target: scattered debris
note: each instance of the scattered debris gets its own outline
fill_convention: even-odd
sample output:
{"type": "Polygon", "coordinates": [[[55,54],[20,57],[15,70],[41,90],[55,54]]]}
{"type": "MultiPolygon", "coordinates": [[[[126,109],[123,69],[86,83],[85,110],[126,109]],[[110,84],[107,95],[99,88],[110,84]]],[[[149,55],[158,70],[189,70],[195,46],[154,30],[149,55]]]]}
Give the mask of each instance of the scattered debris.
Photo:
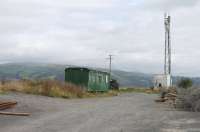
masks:
{"type": "Polygon", "coordinates": [[[164,102],[168,99],[166,98],[158,98],[160,99],[156,99],[155,102],[164,102]]]}
{"type": "MultiPolygon", "coordinates": [[[[17,102],[15,101],[0,101],[0,110],[6,110],[11,108],[17,105],[17,102]]],[[[0,111],[0,115],[7,115],[22,116],[28,116],[31,114],[29,113],[22,113],[8,112],[0,111]]]]}
{"type": "Polygon", "coordinates": [[[30,113],[21,113],[7,112],[1,112],[0,110],[0,115],[8,115],[21,116],[30,116],[30,113]]]}

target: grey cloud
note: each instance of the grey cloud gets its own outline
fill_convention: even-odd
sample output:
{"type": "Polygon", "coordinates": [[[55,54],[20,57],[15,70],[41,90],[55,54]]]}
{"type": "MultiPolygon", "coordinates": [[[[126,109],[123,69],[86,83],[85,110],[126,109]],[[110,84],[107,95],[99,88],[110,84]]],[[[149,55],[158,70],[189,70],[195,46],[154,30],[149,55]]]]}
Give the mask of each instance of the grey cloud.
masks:
{"type": "Polygon", "coordinates": [[[152,9],[158,9],[164,11],[168,11],[176,9],[182,7],[191,7],[196,6],[199,2],[199,0],[147,0],[149,1],[145,0],[147,1],[144,0],[144,3],[142,4],[146,5],[144,6],[152,9]]]}
{"type": "Polygon", "coordinates": [[[199,16],[200,10],[198,7],[199,3],[194,0],[181,2],[177,0],[172,1],[162,0],[146,0],[142,3],[135,0],[130,3],[128,0],[121,1],[115,0],[87,0],[83,2],[80,0],[62,0],[58,1],[50,0],[2,0],[0,3],[0,52],[0,62],[24,62],[28,61],[37,62],[60,63],[83,65],[99,67],[105,68],[108,64],[106,60],[108,54],[111,53],[115,55],[113,64],[114,68],[133,71],[153,73],[161,73],[163,69],[164,26],[163,24],[163,11],[159,10],[153,11],[145,9],[147,5],[157,8],[165,6],[170,9],[177,9],[171,11],[172,19],[172,34],[173,60],[173,70],[174,74],[183,74],[188,75],[195,74],[198,69],[197,65],[199,65],[198,60],[200,56],[198,49],[200,27],[198,28],[200,21],[199,16]],[[194,67],[192,71],[189,70],[193,65],[194,67]],[[186,8],[178,8],[180,7],[188,7],[186,8]]]}

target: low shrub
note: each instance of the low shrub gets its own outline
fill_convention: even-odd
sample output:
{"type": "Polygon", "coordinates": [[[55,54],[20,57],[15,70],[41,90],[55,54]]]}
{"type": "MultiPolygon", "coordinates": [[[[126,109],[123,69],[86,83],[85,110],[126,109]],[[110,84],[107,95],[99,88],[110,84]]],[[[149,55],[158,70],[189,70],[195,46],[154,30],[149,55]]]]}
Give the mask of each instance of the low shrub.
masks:
{"type": "Polygon", "coordinates": [[[185,110],[193,111],[197,112],[198,111],[199,113],[200,109],[200,88],[196,88],[192,87],[194,88],[185,89],[179,88],[178,91],[177,106],[179,108],[181,108],[185,110]]]}
{"type": "Polygon", "coordinates": [[[178,83],[178,87],[187,89],[188,88],[192,87],[193,83],[191,79],[187,78],[185,78],[181,79],[178,83]]]}

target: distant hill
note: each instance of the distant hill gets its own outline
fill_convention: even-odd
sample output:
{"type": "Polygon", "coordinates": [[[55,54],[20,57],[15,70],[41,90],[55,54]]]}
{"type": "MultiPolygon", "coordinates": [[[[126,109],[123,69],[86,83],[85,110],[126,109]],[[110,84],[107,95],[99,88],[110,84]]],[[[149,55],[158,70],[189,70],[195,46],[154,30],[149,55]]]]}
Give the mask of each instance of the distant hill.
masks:
{"type": "Polygon", "coordinates": [[[128,72],[116,70],[114,70],[112,76],[113,74],[113,78],[119,81],[120,85],[123,86],[133,86],[146,87],[153,86],[152,81],[152,79],[153,75],[149,74],[140,73],[136,72],[128,72]]]}
{"type": "Polygon", "coordinates": [[[46,64],[28,63],[12,63],[8,64],[1,64],[0,67],[0,77],[1,81],[3,79],[9,80],[16,79],[51,79],[64,80],[64,70],[66,66],[62,65],[50,64],[46,64]]]}
{"type": "MultiPolygon", "coordinates": [[[[59,80],[64,81],[64,69],[70,65],[45,64],[33,63],[11,63],[9,64],[0,64],[0,79],[3,80],[7,80],[26,79],[55,79],[59,80]]],[[[152,79],[153,75],[151,74],[147,74],[135,72],[127,72],[118,70],[114,70],[112,73],[113,78],[118,80],[118,81],[120,84],[120,86],[127,86],[131,87],[133,86],[144,87],[148,87],[153,85],[152,83],[152,79]]],[[[193,81],[195,85],[200,85],[200,78],[191,78],[193,81]]],[[[183,77],[173,77],[174,83],[175,83],[181,79],[183,77]]],[[[104,70],[106,69],[102,69],[100,70],[104,70]]]]}

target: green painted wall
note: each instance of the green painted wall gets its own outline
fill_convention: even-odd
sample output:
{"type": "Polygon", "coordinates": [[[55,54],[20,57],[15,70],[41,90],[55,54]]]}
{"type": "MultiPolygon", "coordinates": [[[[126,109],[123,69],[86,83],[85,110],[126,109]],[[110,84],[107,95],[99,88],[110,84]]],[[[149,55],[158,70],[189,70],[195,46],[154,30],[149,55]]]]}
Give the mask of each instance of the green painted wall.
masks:
{"type": "Polygon", "coordinates": [[[83,86],[81,87],[86,87],[87,89],[89,76],[89,70],[88,70],[84,68],[67,68],[65,71],[65,81],[68,82],[72,83],[76,85],[83,86]]]}
{"type": "Polygon", "coordinates": [[[108,91],[109,89],[109,74],[104,73],[96,71],[91,71],[90,70],[89,75],[88,90],[91,91],[108,91]]]}

